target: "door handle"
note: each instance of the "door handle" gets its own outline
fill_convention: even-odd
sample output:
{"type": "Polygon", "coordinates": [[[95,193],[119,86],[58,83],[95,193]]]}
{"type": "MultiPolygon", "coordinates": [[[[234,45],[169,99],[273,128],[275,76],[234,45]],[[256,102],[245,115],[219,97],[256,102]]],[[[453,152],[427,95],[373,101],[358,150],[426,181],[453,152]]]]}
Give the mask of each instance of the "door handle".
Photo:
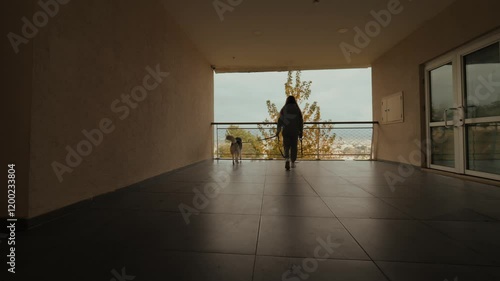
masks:
{"type": "Polygon", "coordinates": [[[444,123],[444,127],[447,128],[448,128],[447,121],[448,109],[445,109],[443,115],[444,123]]]}
{"type": "Polygon", "coordinates": [[[458,111],[460,115],[458,125],[456,124],[453,125],[456,127],[463,126],[464,110],[464,108],[462,107],[457,107],[455,108],[449,108],[444,110],[444,114],[443,116],[444,122],[444,126],[445,128],[449,128],[451,126],[448,126],[448,119],[447,114],[448,116],[448,111],[458,111]]]}
{"type": "Polygon", "coordinates": [[[448,123],[448,117],[447,119],[448,111],[451,110],[456,110],[456,108],[447,108],[449,109],[445,109],[444,112],[443,116],[444,122],[444,126],[445,128],[449,128],[448,123]]]}

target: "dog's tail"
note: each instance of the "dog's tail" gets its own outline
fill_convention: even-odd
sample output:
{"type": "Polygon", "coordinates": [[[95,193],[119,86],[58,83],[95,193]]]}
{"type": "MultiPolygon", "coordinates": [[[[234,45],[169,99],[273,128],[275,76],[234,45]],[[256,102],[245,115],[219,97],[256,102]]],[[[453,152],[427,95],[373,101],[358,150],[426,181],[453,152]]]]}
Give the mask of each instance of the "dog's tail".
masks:
{"type": "Polygon", "coordinates": [[[235,143],[236,141],[236,140],[233,136],[229,135],[226,136],[226,140],[228,140],[232,142],[230,143],[235,143]]]}

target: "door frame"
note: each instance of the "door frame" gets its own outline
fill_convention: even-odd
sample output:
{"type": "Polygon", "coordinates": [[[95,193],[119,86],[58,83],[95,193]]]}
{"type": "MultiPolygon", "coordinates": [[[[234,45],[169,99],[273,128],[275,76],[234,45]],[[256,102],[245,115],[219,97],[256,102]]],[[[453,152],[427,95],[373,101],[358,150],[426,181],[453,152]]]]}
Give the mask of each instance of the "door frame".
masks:
{"type": "Polygon", "coordinates": [[[431,122],[431,95],[430,73],[431,71],[450,63],[452,63],[452,82],[455,106],[458,107],[462,105],[459,98],[456,80],[458,75],[456,66],[457,60],[456,55],[450,53],[432,61],[425,65],[425,98],[426,104],[425,106],[426,110],[425,115],[426,113],[426,151],[427,167],[433,169],[456,173],[463,173],[460,162],[461,157],[460,152],[460,134],[458,129],[454,127],[454,158],[455,166],[454,168],[433,164],[432,163],[432,144],[431,127],[441,127],[445,126],[445,121],[435,122],[431,122]]]}
{"type": "Polygon", "coordinates": [[[431,127],[444,126],[444,122],[430,122],[431,113],[430,86],[430,72],[451,62],[453,69],[453,86],[454,98],[456,106],[463,108],[466,103],[465,98],[465,73],[463,67],[463,60],[465,56],[482,49],[490,45],[500,41],[500,29],[488,35],[486,35],[429,62],[424,65],[425,99],[425,113],[426,151],[427,167],[433,169],[497,180],[500,180],[500,175],[468,170],[467,165],[468,161],[466,137],[466,125],[473,123],[500,122],[500,117],[466,118],[466,115],[463,116],[463,125],[457,127],[453,126],[455,141],[454,145],[455,157],[455,168],[448,167],[432,164],[432,156],[431,127]]]}
{"type": "MultiPolygon", "coordinates": [[[[465,73],[463,70],[463,58],[468,55],[472,53],[482,49],[488,46],[496,43],[500,43],[500,32],[497,31],[496,33],[486,36],[475,41],[461,48],[457,53],[460,63],[460,70],[461,74],[459,83],[461,88],[461,94],[463,99],[465,99],[465,73]]],[[[474,176],[498,180],[500,180],[500,175],[470,170],[468,169],[466,164],[468,161],[467,149],[467,145],[465,136],[466,132],[466,125],[469,124],[481,123],[496,122],[500,122],[500,116],[498,117],[491,117],[469,118],[464,119],[465,123],[463,127],[464,137],[463,156],[464,154],[463,162],[465,166],[464,169],[464,174],[474,176]]],[[[465,100],[463,102],[465,105],[465,100]]]]}

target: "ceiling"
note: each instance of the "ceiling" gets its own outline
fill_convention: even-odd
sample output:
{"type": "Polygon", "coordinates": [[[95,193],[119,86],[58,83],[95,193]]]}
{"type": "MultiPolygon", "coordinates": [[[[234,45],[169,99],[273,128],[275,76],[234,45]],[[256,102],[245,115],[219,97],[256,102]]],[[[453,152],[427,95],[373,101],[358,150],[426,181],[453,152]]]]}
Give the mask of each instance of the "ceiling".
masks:
{"type": "Polygon", "coordinates": [[[343,42],[354,46],[355,26],[365,30],[365,26],[375,19],[370,11],[388,10],[388,4],[398,0],[321,0],[315,4],[313,0],[191,0],[187,1],[173,0],[164,0],[164,7],[219,73],[226,72],[244,72],[319,69],[329,69],[369,67],[371,63],[414,31],[425,22],[434,17],[455,1],[453,0],[400,0],[401,12],[392,16],[390,23],[385,27],[381,27],[378,35],[373,35],[366,47],[358,48],[360,53],[353,53],[348,60],[339,46],[343,42]],[[218,13],[213,4],[217,2],[222,12],[224,4],[232,10],[218,13]],[[344,29],[344,34],[338,31],[344,29]]]}

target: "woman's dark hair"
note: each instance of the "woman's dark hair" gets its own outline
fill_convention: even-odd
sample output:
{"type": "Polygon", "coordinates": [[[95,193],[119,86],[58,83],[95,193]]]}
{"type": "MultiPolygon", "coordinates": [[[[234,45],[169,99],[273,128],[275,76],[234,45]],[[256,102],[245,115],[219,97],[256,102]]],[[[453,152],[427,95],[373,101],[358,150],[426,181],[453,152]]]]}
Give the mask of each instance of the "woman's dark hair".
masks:
{"type": "Polygon", "coordinates": [[[288,96],[286,100],[286,101],[285,105],[292,104],[297,104],[296,100],[295,100],[294,96],[288,96]]]}

